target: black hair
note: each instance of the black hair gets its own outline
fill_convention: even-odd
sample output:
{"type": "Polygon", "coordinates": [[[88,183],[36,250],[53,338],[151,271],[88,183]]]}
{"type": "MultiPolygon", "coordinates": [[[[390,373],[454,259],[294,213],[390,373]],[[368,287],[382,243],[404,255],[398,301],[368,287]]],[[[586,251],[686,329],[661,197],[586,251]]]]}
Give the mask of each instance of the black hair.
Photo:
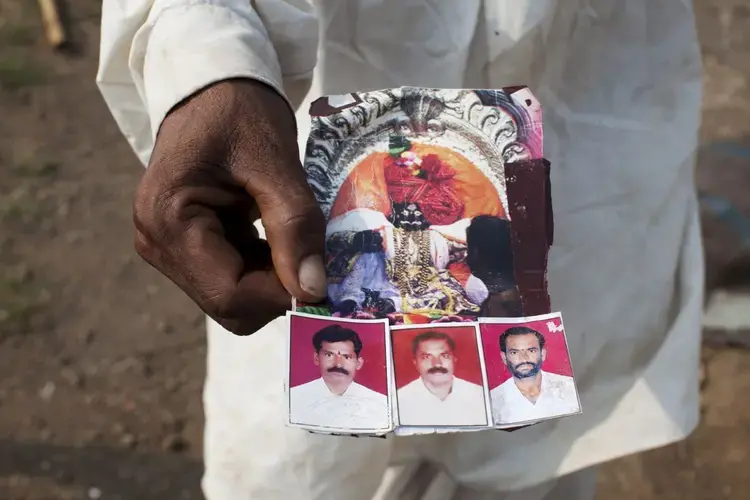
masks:
{"type": "Polygon", "coordinates": [[[499,339],[499,345],[502,353],[506,353],[507,344],[507,338],[510,336],[533,334],[537,337],[539,344],[539,348],[543,349],[545,345],[545,339],[543,335],[537,331],[531,328],[524,326],[516,326],[508,329],[502,333],[499,339]]]}
{"type": "Polygon", "coordinates": [[[485,277],[489,281],[494,281],[488,276],[501,277],[511,283],[515,282],[510,221],[499,217],[487,215],[479,215],[472,219],[466,231],[467,241],[467,262],[472,272],[481,279],[485,277]]]}
{"type": "Polygon", "coordinates": [[[353,343],[355,353],[358,358],[363,346],[360,336],[353,330],[337,324],[333,324],[323,328],[314,334],[312,341],[315,351],[315,352],[319,352],[322,347],[322,342],[327,342],[331,343],[338,342],[350,341],[353,343]]]}
{"type": "Polygon", "coordinates": [[[430,340],[442,340],[447,342],[451,350],[451,351],[455,351],[455,343],[453,339],[448,335],[446,333],[434,331],[429,331],[424,333],[419,334],[413,339],[412,344],[412,351],[415,356],[419,345],[422,342],[430,340]]]}

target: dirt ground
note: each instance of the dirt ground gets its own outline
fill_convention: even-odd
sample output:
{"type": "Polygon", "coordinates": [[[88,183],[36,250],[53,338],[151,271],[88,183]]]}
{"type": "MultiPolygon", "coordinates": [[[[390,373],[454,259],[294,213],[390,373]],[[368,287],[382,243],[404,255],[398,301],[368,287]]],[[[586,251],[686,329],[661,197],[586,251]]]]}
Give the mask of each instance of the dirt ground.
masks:
{"type": "MultiPolygon", "coordinates": [[[[109,114],[94,84],[98,52],[99,1],[68,0],[66,14],[73,44],[68,53],[56,54],[44,43],[36,3],[0,0],[0,323],[0,500],[89,499],[199,499],[201,471],[201,393],[205,353],[202,316],[175,287],[137,258],[131,244],[130,199],[142,170],[109,114]]],[[[750,392],[750,350],[707,347],[703,421],[687,442],[610,463],[602,469],[600,499],[708,500],[750,498],[750,399],[734,397],[750,392]]],[[[698,174],[701,187],[731,199],[750,215],[748,157],[730,149],[712,146],[718,141],[750,146],[750,38],[744,35],[750,27],[750,4],[745,0],[698,0],[696,4],[705,57],[706,80],[705,117],[698,174]]],[[[711,282],[739,249],[739,239],[707,214],[705,226],[711,282]]]]}

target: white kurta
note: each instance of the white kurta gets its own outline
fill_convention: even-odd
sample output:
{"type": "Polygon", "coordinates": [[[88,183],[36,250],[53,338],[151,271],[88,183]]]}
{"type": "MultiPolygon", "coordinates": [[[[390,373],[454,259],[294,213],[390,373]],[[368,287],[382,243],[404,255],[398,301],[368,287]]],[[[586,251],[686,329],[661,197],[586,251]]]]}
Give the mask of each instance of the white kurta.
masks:
{"type": "Polygon", "coordinates": [[[390,422],[387,396],[353,382],[342,395],[332,394],[321,377],[307,383],[291,388],[289,392],[290,404],[290,420],[294,423],[315,426],[320,426],[355,429],[386,429],[390,427],[390,422]]]}
{"type": "MultiPolygon", "coordinates": [[[[310,96],[400,86],[495,88],[514,84],[528,84],[544,107],[545,155],[552,163],[552,192],[555,215],[555,241],[549,259],[549,286],[553,310],[562,311],[583,409],[580,416],[546,422],[511,433],[499,431],[382,439],[319,436],[284,427],[285,319],[278,319],[250,337],[236,337],[208,322],[208,372],[204,395],[206,418],[204,489],[209,500],[304,498],[334,500],[366,499],[375,491],[388,464],[427,456],[464,485],[499,490],[522,488],[620,456],[683,439],[698,423],[698,371],[703,284],[702,250],[693,175],[701,99],[701,61],[690,1],[671,0],[317,0],[317,15],[301,0],[104,0],[100,64],[97,80],[114,117],[142,161],[147,162],[159,124],[172,105],[211,82],[237,76],[257,78],[286,91],[293,102],[305,78],[315,76],[310,96]]],[[[310,127],[305,105],[298,114],[302,145],[310,127]]]]}
{"type": "Polygon", "coordinates": [[[484,390],[482,386],[454,377],[451,391],[446,398],[442,399],[429,391],[421,377],[400,388],[397,392],[398,411],[400,424],[404,426],[450,426],[473,425],[488,425],[487,413],[484,390]]]}
{"type": "Polygon", "coordinates": [[[522,422],[527,422],[571,414],[580,411],[580,407],[574,381],[572,377],[541,371],[542,378],[540,391],[536,402],[531,402],[522,394],[512,377],[489,392],[495,423],[500,424],[512,424],[522,422]]]}

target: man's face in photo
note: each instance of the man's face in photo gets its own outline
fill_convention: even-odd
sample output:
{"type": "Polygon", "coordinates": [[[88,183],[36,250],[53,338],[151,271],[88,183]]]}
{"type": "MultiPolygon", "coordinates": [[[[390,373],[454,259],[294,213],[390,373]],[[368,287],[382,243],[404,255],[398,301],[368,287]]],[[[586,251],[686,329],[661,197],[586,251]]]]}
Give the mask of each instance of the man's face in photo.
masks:
{"type": "Polygon", "coordinates": [[[349,341],[331,342],[323,341],[320,350],[314,354],[314,363],[319,366],[322,378],[327,382],[331,382],[340,383],[345,380],[347,384],[352,382],[357,371],[362,367],[364,360],[362,357],[358,357],[355,351],[353,342],[349,341]]]}
{"type": "Polygon", "coordinates": [[[456,362],[455,356],[450,346],[447,341],[440,339],[431,339],[419,342],[415,355],[415,366],[423,380],[436,384],[442,384],[448,382],[452,382],[454,374],[454,366],[456,362]]]}
{"type": "Polygon", "coordinates": [[[546,349],[541,349],[539,340],[535,334],[514,335],[508,336],[506,340],[506,352],[500,354],[502,359],[514,377],[518,379],[533,377],[541,370],[542,364],[546,357],[546,349]]]}

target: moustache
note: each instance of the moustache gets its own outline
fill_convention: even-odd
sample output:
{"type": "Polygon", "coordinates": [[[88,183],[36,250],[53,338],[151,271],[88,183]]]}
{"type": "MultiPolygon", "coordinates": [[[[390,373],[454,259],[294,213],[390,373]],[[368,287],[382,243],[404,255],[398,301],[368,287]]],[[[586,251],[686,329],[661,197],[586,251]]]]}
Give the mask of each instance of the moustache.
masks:
{"type": "Polygon", "coordinates": [[[349,372],[345,369],[337,367],[333,367],[327,370],[330,373],[338,373],[346,375],[349,375],[349,372]]]}
{"type": "Polygon", "coordinates": [[[448,372],[447,368],[441,367],[435,367],[428,369],[427,373],[430,374],[437,374],[435,373],[447,374],[448,372]]]}
{"type": "Polygon", "coordinates": [[[535,368],[538,366],[534,363],[529,362],[525,362],[515,365],[514,368],[516,370],[524,366],[527,366],[533,369],[534,368],[535,368]]]}

